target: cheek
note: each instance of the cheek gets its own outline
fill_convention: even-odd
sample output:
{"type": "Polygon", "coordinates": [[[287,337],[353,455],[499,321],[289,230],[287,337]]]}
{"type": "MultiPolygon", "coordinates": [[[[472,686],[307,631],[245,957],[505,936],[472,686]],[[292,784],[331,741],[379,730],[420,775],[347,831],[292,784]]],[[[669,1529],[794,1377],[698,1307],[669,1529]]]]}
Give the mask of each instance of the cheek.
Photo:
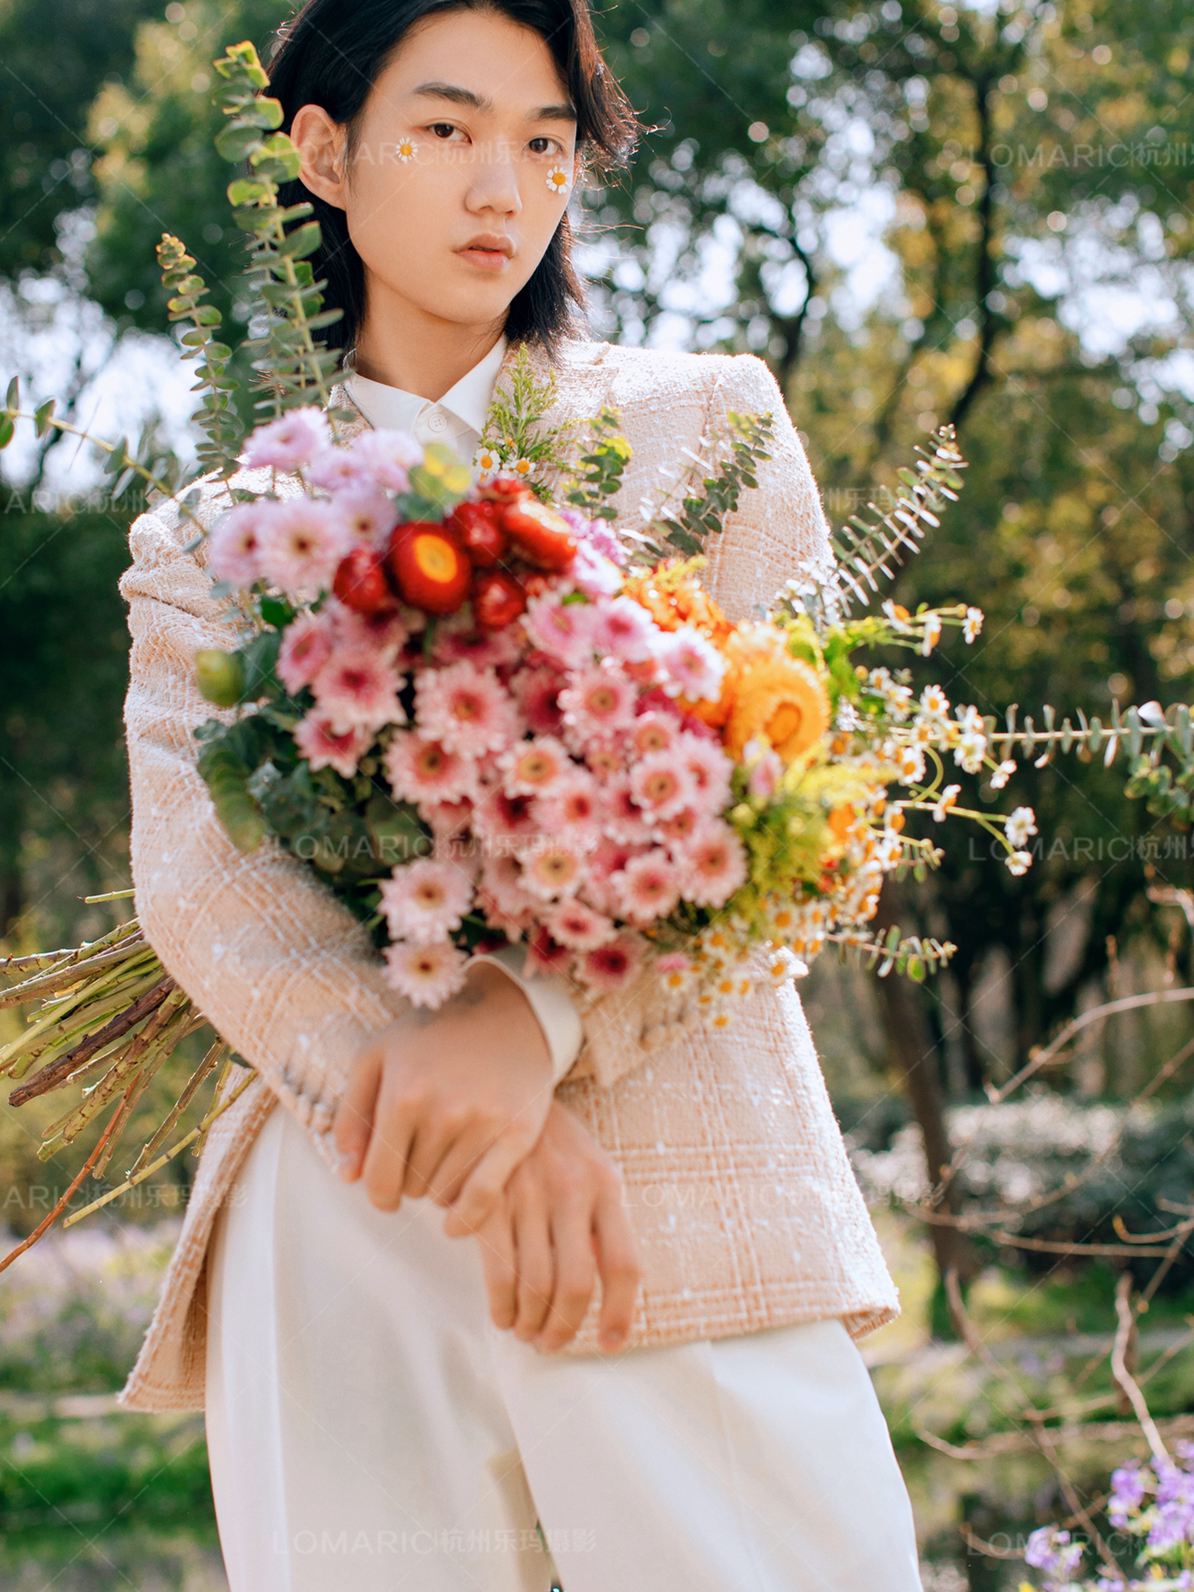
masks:
{"type": "Polygon", "coordinates": [[[352,191],[345,209],[349,235],[366,265],[377,268],[394,265],[396,249],[407,259],[433,252],[448,222],[457,178],[444,167],[413,162],[403,164],[393,156],[370,167],[358,164],[352,191]]]}

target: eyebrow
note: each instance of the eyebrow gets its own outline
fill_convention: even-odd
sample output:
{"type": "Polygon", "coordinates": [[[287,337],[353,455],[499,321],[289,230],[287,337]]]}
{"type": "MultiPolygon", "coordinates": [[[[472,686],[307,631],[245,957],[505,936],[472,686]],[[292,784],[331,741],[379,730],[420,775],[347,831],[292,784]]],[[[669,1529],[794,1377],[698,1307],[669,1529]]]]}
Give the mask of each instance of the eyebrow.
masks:
{"type": "MultiPolygon", "coordinates": [[[[441,82],[427,82],[419,85],[412,91],[413,95],[446,99],[482,112],[489,112],[495,108],[493,99],[463,87],[441,82]]],[[[568,104],[541,106],[529,114],[528,120],[535,122],[550,121],[577,122],[577,114],[574,108],[568,104]]]]}

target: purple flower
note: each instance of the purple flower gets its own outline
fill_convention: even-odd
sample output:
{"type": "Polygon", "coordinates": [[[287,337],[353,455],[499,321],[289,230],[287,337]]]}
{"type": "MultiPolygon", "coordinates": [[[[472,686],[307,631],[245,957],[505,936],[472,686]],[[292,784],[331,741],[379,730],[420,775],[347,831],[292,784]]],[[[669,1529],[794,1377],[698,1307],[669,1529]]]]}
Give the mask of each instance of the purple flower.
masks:
{"type": "Polygon", "coordinates": [[[1113,1470],[1111,1478],[1111,1496],[1108,1512],[1111,1523],[1118,1528],[1126,1525],[1129,1514],[1138,1509],[1145,1495],[1145,1474],[1138,1462],[1113,1470]]]}

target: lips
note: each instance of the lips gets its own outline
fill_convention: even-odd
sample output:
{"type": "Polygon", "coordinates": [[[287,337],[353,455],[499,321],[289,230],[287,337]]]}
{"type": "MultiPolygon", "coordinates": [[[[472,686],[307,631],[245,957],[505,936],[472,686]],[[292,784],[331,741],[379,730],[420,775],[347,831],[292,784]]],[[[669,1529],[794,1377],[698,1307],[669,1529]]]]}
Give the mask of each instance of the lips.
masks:
{"type": "Polygon", "coordinates": [[[465,253],[474,250],[482,252],[502,254],[508,258],[512,257],[514,253],[514,246],[512,240],[504,235],[484,234],[475,237],[463,246],[459,252],[465,253]]]}

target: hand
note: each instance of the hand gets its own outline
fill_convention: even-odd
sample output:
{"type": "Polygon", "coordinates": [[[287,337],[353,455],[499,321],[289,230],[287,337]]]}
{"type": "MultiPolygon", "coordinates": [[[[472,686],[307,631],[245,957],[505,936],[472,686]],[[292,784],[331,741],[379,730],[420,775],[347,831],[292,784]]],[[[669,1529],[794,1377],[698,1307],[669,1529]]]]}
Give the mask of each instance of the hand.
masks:
{"type": "MultiPolygon", "coordinates": [[[[493,1323],[546,1352],[559,1349],[575,1335],[588,1308],[597,1272],[603,1283],[598,1345],[607,1352],[620,1348],[630,1328],[641,1270],[637,1242],[623,1203],[621,1174],[612,1159],[565,1107],[553,1099],[541,1136],[513,1173],[489,1219],[478,1234],[493,1323]]],[[[444,1231],[454,1237],[463,1230],[457,1218],[449,1212],[444,1231]]]]}
{"type": "Polygon", "coordinates": [[[359,1056],[336,1115],[335,1142],[342,1159],[341,1174],[350,1183],[363,1175],[370,1202],[383,1211],[397,1210],[404,1194],[415,1199],[429,1194],[438,1204],[452,1205],[465,1230],[476,1231],[494,1207],[511,1172],[536,1144],[553,1097],[552,1061],[543,1032],[524,993],[496,967],[483,964],[471,970],[465,989],[434,1012],[415,1007],[373,1038],[359,1056]]]}

